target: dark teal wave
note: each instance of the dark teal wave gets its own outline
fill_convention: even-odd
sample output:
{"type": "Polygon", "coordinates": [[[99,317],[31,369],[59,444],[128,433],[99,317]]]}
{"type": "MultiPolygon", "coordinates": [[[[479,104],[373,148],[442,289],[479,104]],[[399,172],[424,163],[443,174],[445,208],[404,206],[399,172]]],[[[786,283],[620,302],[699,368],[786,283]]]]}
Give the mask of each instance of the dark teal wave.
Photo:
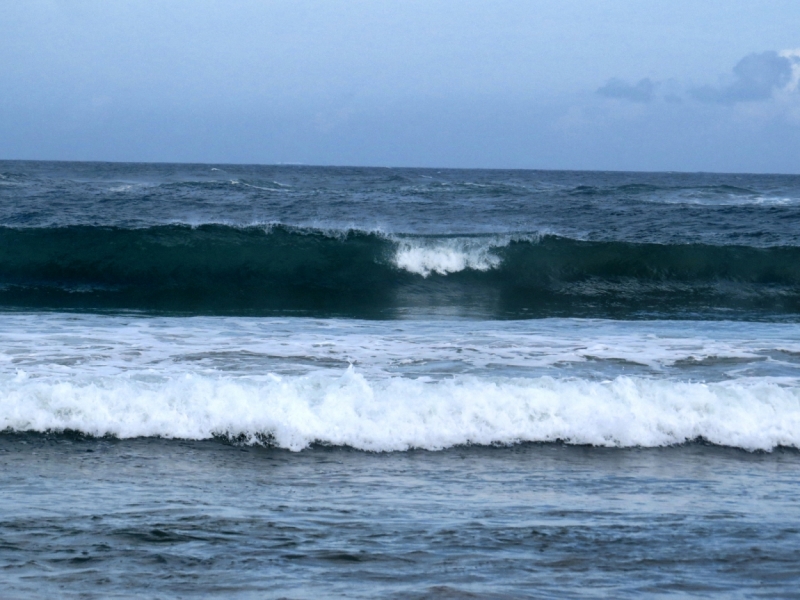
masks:
{"type": "MultiPolygon", "coordinates": [[[[579,241],[553,236],[500,244],[490,238],[473,238],[501,260],[496,268],[484,271],[468,269],[446,275],[423,276],[397,268],[393,260],[399,241],[383,235],[356,231],[329,233],[315,229],[176,225],[134,229],[82,226],[55,228],[0,228],[0,307],[15,309],[137,310],[189,314],[269,314],[338,315],[371,318],[394,318],[428,313],[493,318],[560,316],[707,318],[793,318],[800,314],[800,247],[761,248],[691,244],[669,245],[579,241]]],[[[421,244],[437,243],[435,237],[416,240],[421,244]]]]}

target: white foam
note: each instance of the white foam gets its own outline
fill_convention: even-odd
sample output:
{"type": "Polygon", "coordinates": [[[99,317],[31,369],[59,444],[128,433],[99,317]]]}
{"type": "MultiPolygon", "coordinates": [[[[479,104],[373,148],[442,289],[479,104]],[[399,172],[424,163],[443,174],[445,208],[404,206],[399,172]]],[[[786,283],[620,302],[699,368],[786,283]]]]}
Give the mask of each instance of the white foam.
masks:
{"type": "Polygon", "coordinates": [[[365,321],[342,319],[212,317],[175,318],[43,313],[8,313],[0,316],[0,378],[13,376],[19,368],[38,378],[111,377],[151,369],[175,379],[188,373],[254,375],[274,372],[280,375],[299,375],[353,364],[370,380],[400,375],[412,378],[424,376],[478,375],[527,376],[556,375],[563,372],[576,377],[610,378],[622,374],[702,378],[708,380],[797,375],[800,362],[800,325],[789,323],[696,322],[686,321],[620,321],[581,319],[551,319],[516,321],[365,321]]]}
{"type": "Polygon", "coordinates": [[[116,193],[120,193],[137,192],[149,188],[156,187],[157,184],[142,182],[137,182],[133,183],[121,183],[118,185],[108,188],[108,191],[116,193]]]}
{"type": "Polygon", "coordinates": [[[231,184],[240,184],[244,186],[265,191],[278,192],[285,192],[286,190],[281,188],[285,188],[289,186],[282,186],[282,184],[276,184],[282,187],[277,188],[273,187],[258,186],[250,183],[235,181],[231,181],[231,184]]]}
{"type": "Polygon", "coordinates": [[[91,380],[40,381],[21,372],[0,382],[0,429],[19,431],[57,431],[71,429],[98,436],[109,435],[125,438],[148,436],[205,440],[214,436],[242,436],[254,443],[268,435],[277,446],[297,451],[315,442],[347,446],[370,451],[398,451],[414,448],[436,450],[462,444],[503,444],[557,441],[611,447],[651,447],[677,444],[701,437],[713,443],[751,450],[768,450],[780,446],[800,447],[800,388],[761,379],[705,384],[623,376],[606,382],[544,377],[532,379],[491,379],[463,376],[437,382],[403,378],[369,381],[351,367],[341,374],[319,373],[296,377],[265,376],[258,381],[187,374],[179,378],[153,380],[153,373],[91,380]]]}
{"type": "Polygon", "coordinates": [[[493,238],[487,239],[465,238],[455,238],[431,240],[423,238],[398,240],[393,262],[396,267],[427,278],[434,273],[441,275],[463,271],[467,269],[485,271],[497,268],[502,262],[501,258],[494,253],[495,249],[509,245],[510,238],[493,238]]]}
{"type": "Polygon", "coordinates": [[[800,198],[784,196],[770,196],[750,194],[738,194],[718,195],[706,194],[692,195],[675,194],[660,197],[648,198],[647,201],[654,203],[695,205],[704,206],[784,206],[798,204],[800,198]]]}
{"type": "Polygon", "coordinates": [[[192,318],[10,313],[0,316],[0,429],[38,431],[73,429],[94,435],[147,436],[205,439],[215,435],[243,436],[251,440],[272,435],[279,446],[299,450],[316,441],[370,450],[437,449],[465,443],[481,444],[555,440],[609,446],[654,446],[678,443],[701,436],[713,442],[753,450],[783,445],[800,447],[800,325],[789,323],[682,322],[555,319],[520,321],[363,321],[339,319],[198,317],[192,318]]]}

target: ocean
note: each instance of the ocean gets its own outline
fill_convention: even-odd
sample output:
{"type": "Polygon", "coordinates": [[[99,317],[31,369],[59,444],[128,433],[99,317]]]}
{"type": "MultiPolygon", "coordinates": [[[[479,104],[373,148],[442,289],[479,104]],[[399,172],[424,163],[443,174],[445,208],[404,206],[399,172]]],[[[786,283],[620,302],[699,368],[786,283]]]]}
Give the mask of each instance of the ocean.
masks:
{"type": "Polygon", "coordinates": [[[474,170],[0,161],[0,579],[3,598],[233,597],[254,598],[800,597],[800,176],[774,175],[474,170]]]}

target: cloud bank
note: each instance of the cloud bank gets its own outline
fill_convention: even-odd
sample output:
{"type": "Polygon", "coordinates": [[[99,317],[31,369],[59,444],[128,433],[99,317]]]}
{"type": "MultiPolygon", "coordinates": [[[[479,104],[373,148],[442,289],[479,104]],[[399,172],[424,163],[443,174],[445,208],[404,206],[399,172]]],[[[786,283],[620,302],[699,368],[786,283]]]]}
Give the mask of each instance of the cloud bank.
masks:
{"type": "Polygon", "coordinates": [[[602,86],[594,91],[602,97],[639,103],[649,103],[658,98],[655,91],[660,90],[661,99],[673,103],[679,102],[686,97],[705,103],[728,105],[768,101],[779,95],[785,97],[800,92],[800,49],[777,51],[773,50],[748,54],[739,61],[728,75],[724,76],[719,84],[698,86],[676,85],[676,80],[662,81],[654,81],[649,78],[644,78],[634,84],[619,78],[611,78],[602,86]]]}

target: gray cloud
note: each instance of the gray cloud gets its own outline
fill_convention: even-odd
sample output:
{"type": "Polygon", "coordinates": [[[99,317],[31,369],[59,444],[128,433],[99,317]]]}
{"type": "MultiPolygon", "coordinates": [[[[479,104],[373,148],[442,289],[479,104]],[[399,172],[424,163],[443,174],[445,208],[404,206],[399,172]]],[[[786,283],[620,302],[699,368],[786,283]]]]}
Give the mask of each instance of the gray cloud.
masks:
{"type": "Polygon", "coordinates": [[[752,53],[740,60],[733,69],[733,81],[728,85],[719,87],[705,86],[690,91],[694,97],[702,101],[729,104],[740,102],[757,101],[769,99],[775,90],[788,84],[792,76],[792,61],[774,51],[769,51],[761,53],[752,53]]]}
{"type": "Polygon", "coordinates": [[[605,97],[618,99],[622,99],[634,102],[647,103],[653,99],[656,84],[648,78],[644,78],[635,84],[630,84],[620,79],[612,78],[604,85],[596,90],[596,93],[605,97]]]}

